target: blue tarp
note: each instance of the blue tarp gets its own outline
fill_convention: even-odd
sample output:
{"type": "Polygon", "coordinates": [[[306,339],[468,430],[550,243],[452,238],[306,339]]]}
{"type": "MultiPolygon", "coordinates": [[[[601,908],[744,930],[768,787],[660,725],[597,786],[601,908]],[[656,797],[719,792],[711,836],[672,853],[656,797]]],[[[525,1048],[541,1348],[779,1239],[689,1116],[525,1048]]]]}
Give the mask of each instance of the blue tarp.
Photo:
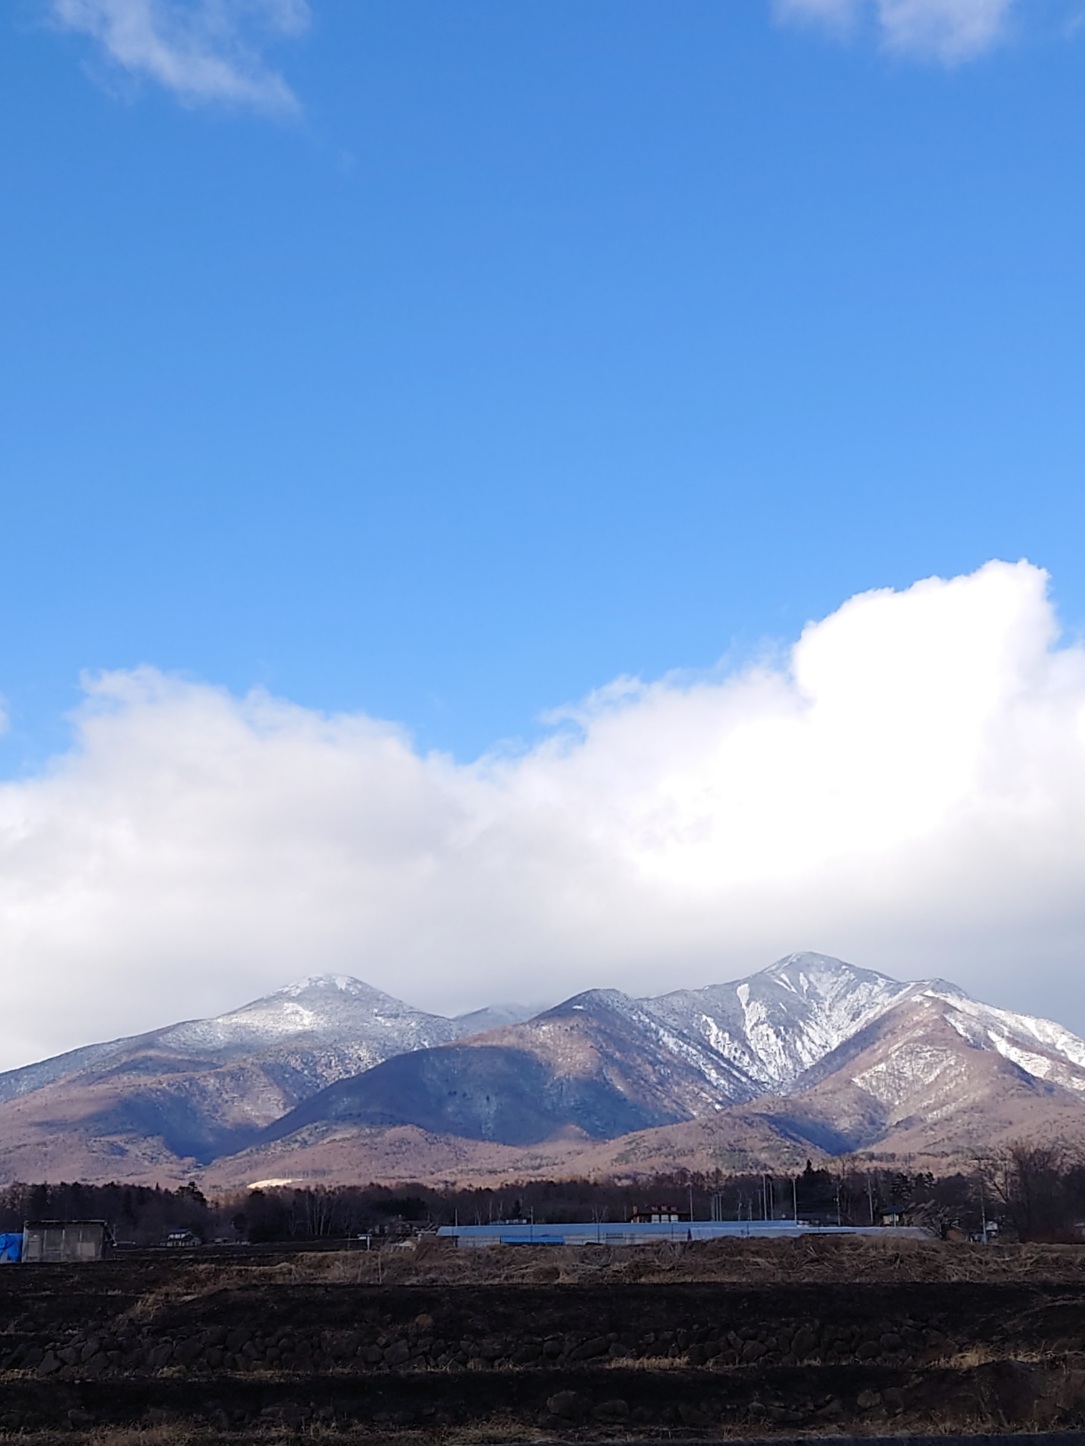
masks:
{"type": "Polygon", "coordinates": [[[0,1233],[0,1263],[18,1263],[21,1259],[23,1238],[22,1233],[0,1233]]]}

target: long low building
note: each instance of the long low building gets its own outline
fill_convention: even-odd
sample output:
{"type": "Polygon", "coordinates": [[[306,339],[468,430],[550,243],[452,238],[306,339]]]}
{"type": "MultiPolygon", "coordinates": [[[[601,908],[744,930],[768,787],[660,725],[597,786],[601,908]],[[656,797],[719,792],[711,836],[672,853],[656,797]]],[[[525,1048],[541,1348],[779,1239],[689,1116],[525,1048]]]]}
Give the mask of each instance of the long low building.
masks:
{"type": "Polygon", "coordinates": [[[809,1234],[824,1236],[865,1235],[888,1239],[932,1239],[930,1232],[918,1227],[843,1226],[821,1225],[799,1221],[754,1221],[587,1222],[548,1224],[528,1222],[443,1226],[437,1232],[439,1237],[455,1240],[461,1248],[476,1248],[500,1245],[620,1246],[646,1244],[662,1241],[686,1242],[725,1238],[757,1237],[783,1239],[809,1234]]]}

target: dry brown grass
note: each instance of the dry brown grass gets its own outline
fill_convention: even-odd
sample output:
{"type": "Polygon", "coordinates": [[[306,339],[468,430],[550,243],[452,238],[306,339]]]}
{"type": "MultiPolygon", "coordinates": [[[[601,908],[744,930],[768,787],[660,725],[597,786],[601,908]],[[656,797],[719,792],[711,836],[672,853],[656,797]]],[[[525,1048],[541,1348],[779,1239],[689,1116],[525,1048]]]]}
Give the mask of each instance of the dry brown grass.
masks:
{"type": "Polygon", "coordinates": [[[226,1289],[273,1285],[360,1286],[568,1286],[703,1283],[770,1286],[803,1283],[1065,1283],[1085,1286],[1085,1245],[1011,1245],[987,1247],[929,1241],[808,1236],[789,1241],[731,1240],[618,1247],[498,1246],[480,1250],[459,1250],[454,1247],[414,1251],[303,1253],[259,1268],[220,1259],[189,1263],[166,1281],[145,1292],[124,1314],[138,1324],[151,1319],[165,1306],[226,1289]]]}
{"type": "MultiPolygon", "coordinates": [[[[442,1249],[423,1252],[301,1254],[262,1273],[262,1279],[314,1284],[435,1285],[640,1283],[715,1282],[740,1284],[794,1282],[1039,1282],[1085,1283],[1085,1245],[1026,1245],[984,1246],[891,1238],[806,1236],[795,1240],[773,1241],[735,1239],[696,1243],[673,1242],[629,1247],[497,1246],[481,1250],[442,1249]]],[[[218,1289],[233,1271],[229,1264],[211,1268],[218,1289]]],[[[200,1293],[196,1281],[189,1278],[177,1293],[200,1293]]],[[[253,1276],[239,1272],[238,1283],[253,1276]]]]}
{"type": "Polygon", "coordinates": [[[683,1355],[678,1356],[626,1357],[609,1360],[604,1363],[604,1369],[620,1372],[632,1370],[638,1372],[686,1371],[690,1369],[688,1359],[683,1355]]]}
{"type": "Polygon", "coordinates": [[[470,1426],[448,1427],[442,1433],[441,1440],[442,1446],[492,1446],[496,1443],[517,1442],[529,1443],[553,1441],[553,1434],[529,1427],[525,1427],[524,1423],[510,1416],[495,1416],[470,1426]]]}

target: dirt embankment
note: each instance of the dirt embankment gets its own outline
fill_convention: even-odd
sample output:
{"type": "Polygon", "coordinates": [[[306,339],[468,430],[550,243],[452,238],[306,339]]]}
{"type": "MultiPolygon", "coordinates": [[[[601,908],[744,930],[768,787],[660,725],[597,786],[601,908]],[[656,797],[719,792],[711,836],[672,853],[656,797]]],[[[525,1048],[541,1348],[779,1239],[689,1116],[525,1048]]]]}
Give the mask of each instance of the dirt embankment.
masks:
{"type": "Polygon", "coordinates": [[[183,1441],[291,1439],[441,1441],[653,1438],[814,1434],[1079,1429],[1085,1426],[1085,1251],[978,1251],[933,1245],[904,1251],[819,1241],[813,1249],[748,1242],[658,1251],[525,1250],[376,1261],[355,1254],[230,1260],[122,1259],[87,1267],[21,1267],[0,1269],[0,1432],[43,1441],[66,1433],[81,1439],[183,1441]]]}

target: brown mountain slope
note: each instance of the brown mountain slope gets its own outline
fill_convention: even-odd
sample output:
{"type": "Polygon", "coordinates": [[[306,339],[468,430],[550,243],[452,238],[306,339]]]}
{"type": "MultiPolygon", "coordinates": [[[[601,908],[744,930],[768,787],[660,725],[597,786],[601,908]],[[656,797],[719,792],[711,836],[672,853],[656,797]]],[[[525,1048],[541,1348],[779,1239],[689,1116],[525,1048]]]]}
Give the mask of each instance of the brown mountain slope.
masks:
{"type": "Polygon", "coordinates": [[[522,1146],[562,1137],[571,1129],[599,1141],[717,1111],[726,1100],[753,1096],[751,1082],[704,1044],[665,1027],[635,1001],[616,991],[589,991],[525,1023],[493,1031],[464,1042],[402,1055],[351,1079],[340,1081],[301,1104],[265,1131],[260,1143],[272,1143],[321,1122],[374,1127],[414,1126],[431,1133],[522,1146]]]}
{"type": "Polygon", "coordinates": [[[801,1168],[808,1157],[820,1163],[823,1155],[813,1146],[786,1138],[769,1118],[739,1112],[631,1133],[608,1141],[594,1141],[575,1131],[524,1148],[429,1132],[413,1126],[378,1128],[321,1122],[284,1139],[213,1163],[198,1177],[205,1186],[216,1189],[246,1187],[267,1180],[332,1183],[380,1182],[394,1185],[415,1180],[493,1185],[513,1180],[591,1175],[637,1179],[677,1170],[742,1170],[771,1164],[778,1168],[801,1168]]]}
{"type": "MultiPolygon", "coordinates": [[[[966,1166],[993,1145],[1024,1134],[1085,1137],[1085,1096],[1070,1088],[1039,1079],[992,1047],[983,1048],[954,1000],[920,995],[903,1001],[831,1053],[799,1079],[795,1095],[749,1101],[701,1116],[599,1140],[573,1128],[525,1148],[423,1130],[414,1125],[365,1126],[358,1120],[321,1118],[211,1168],[207,1179],[239,1186],[260,1178],[317,1177],[325,1180],[439,1178],[486,1182],[535,1175],[590,1174],[643,1177],[680,1168],[729,1171],[802,1168],[804,1161],[859,1151],[966,1166]]],[[[594,1069],[602,1063],[592,1030],[574,1027],[560,1036],[567,1068],[594,1069]]],[[[542,1034],[536,1047],[543,1055],[550,1041],[542,1034]]],[[[508,1036],[504,1031],[483,1037],[486,1043],[508,1036]]]]}
{"type": "Polygon", "coordinates": [[[734,1170],[780,1168],[855,1151],[966,1163],[999,1142],[1023,1135],[1085,1137],[1085,1043],[1055,1023],[986,1006],[940,980],[903,985],[821,956],[800,955],[735,985],[639,1001],[613,990],[586,992],[532,1019],[465,1040],[418,1048],[463,1024],[421,1014],[357,981],[333,975],[306,980],[232,1014],[86,1049],[0,1076],[0,1179],[84,1178],[242,1185],[268,1178],[343,1181],[419,1178],[495,1179],[591,1172],[639,1176],[680,1168],[734,1170]],[[788,1094],[758,1096],[753,1073],[741,1063],[756,1047],[768,1061],[757,1075],[788,1094]],[[723,1027],[740,1011],[735,1037],[723,1027]],[[796,1076],[795,1065],[803,1058],[816,1061],[796,1076]]]}
{"type": "MultiPolygon", "coordinates": [[[[424,1013],[352,977],[325,975],[306,978],[217,1018],[186,1021],[141,1035],[89,1046],[0,1075],[0,1180],[58,1178],[186,1179],[202,1164],[243,1148],[292,1107],[337,1080],[364,1071],[394,1055],[459,1038],[474,1024],[424,1013]]],[[[497,1013],[503,1018],[518,1016],[512,1005],[497,1013]]]]}
{"type": "Polygon", "coordinates": [[[1022,1134],[1085,1135],[1085,1096],[1079,1090],[1038,1078],[994,1048],[980,1046],[952,1000],[920,996],[898,1005],[827,1056],[797,1081],[795,1095],[761,1105],[782,1127],[835,1153],[864,1149],[887,1153],[969,1158],[991,1146],[1022,1134]]]}
{"type": "Polygon", "coordinates": [[[235,1063],[218,1070],[165,1070],[154,1074],[155,1063],[145,1057],[137,1077],[127,1069],[107,1069],[54,1084],[0,1105],[0,1180],[80,1179],[90,1181],[117,1179],[146,1183],[185,1182],[210,1155],[247,1143],[293,1102],[258,1063],[235,1063]]]}

